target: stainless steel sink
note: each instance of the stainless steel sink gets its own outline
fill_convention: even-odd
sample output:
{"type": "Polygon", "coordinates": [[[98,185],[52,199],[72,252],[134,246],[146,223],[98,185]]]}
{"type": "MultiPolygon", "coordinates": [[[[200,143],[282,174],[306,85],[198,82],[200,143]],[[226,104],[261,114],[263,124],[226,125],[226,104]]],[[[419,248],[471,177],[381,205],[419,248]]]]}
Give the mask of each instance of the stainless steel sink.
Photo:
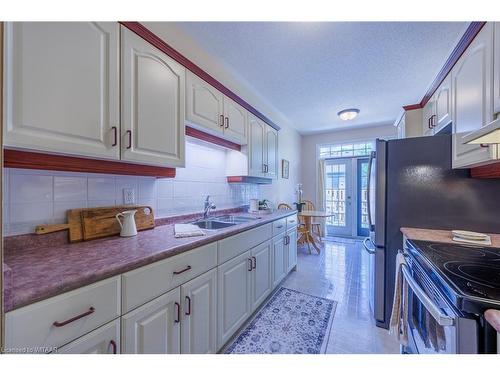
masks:
{"type": "Polygon", "coordinates": [[[226,215],[222,215],[224,216],[219,216],[212,219],[214,220],[224,222],[235,223],[239,224],[241,223],[245,223],[254,220],[259,219],[255,217],[242,216],[226,215]]]}
{"type": "Polygon", "coordinates": [[[225,222],[212,219],[208,219],[204,220],[199,220],[195,222],[191,223],[203,229],[214,230],[221,229],[232,226],[237,225],[237,223],[233,222],[225,222]]]}

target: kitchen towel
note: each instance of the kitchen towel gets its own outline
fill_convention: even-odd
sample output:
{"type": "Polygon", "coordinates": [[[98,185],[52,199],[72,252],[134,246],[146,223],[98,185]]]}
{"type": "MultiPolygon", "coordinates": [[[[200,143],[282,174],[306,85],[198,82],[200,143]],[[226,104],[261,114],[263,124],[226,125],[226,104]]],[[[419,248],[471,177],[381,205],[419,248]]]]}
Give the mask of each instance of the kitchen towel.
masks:
{"type": "Polygon", "coordinates": [[[198,236],[204,236],[205,234],[199,227],[193,224],[175,224],[174,229],[174,237],[177,238],[191,237],[198,236]]]}
{"type": "Polygon", "coordinates": [[[475,240],[467,239],[455,236],[453,237],[453,241],[465,243],[469,244],[473,244],[481,246],[490,246],[492,245],[491,238],[492,237],[488,236],[483,240],[475,240]]]}
{"type": "Polygon", "coordinates": [[[399,251],[396,258],[396,269],[395,288],[392,311],[390,320],[389,333],[395,337],[401,345],[407,345],[408,341],[407,323],[408,315],[408,305],[407,301],[408,297],[408,286],[404,279],[402,271],[402,267],[406,265],[406,261],[404,255],[399,251]]]}

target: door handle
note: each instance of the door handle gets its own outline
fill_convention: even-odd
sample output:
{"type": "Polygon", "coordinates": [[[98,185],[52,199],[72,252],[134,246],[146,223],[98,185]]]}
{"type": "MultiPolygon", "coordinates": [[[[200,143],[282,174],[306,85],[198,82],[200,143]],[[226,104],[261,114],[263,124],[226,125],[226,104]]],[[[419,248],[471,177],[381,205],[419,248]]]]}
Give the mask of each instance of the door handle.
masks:
{"type": "Polygon", "coordinates": [[[229,117],[226,117],[225,120],[225,129],[228,129],[229,127],[229,117]]]}
{"type": "Polygon", "coordinates": [[[114,126],[110,129],[112,129],[114,133],[114,141],[113,139],[112,147],[118,146],[117,145],[117,128],[118,127],[114,126]]]}
{"type": "Polygon", "coordinates": [[[248,263],[249,267],[247,269],[249,272],[253,270],[253,263],[251,258],[248,258],[247,260],[249,264],[248,263]]]}
{"type": "Polygon", "coordinates": [[[373,249],[368,246],[367,243],[369,241],[373,244],[370,237],[368,237],[363,240],[363,246],[366,251],[370,254],[372,255],[376,253],[376,252],[374,247],[373,249]]]}
{"type": "Polygon", "coordinates": [[[109,345],[110,347],[111,345],[113,354],[117,354],[117,345],[115,341],[114,340],[110,340],[109,345]]]}
{"type": "Polygon", "coordinates": [[[376,152],[372,151],[370,154],[368,165],[367,187],[367,207],[368,215],[369,227],[370,231],[374,231],[374,223],[372,222],[371,211],[371,203],[370,199],[371,191],[371,177],[373,165],[373,162],[376,157],[376,152]]]}
{"type": "Polygon", "coordinates": [[[254,256],[252,257],[253,263],[253,269],[256,269],[256,263],[257,265],[256,258],[255,256],[254,256]]]}
{"type": "Polygon", "coordinates": [[[128,134],[128,146],[125,148],[130,149],[131,149],[132,143],[132,131],[127,129],[126,134],[128,134]]]}
{"type": "Polygon", "coordinates": [[[191,300],[189,296],[186,296],[185,299],[187,303],[187,306],[185,314],[186,315],[188,316],[191,315],[191,300]]]}
{"type": "Polygon", "coordinates": [[[219,117],[219,124],[222,128],[224,125],[224,115],[221,114],[219,117]]]}
{"type": "Polygon", "coordinates": [[[176,318],[174,319],[174,323],[179,323],[180,321],[180,304],[177,302],[175,302],[174,305],[175,305],[176,313],[176,318]]]}

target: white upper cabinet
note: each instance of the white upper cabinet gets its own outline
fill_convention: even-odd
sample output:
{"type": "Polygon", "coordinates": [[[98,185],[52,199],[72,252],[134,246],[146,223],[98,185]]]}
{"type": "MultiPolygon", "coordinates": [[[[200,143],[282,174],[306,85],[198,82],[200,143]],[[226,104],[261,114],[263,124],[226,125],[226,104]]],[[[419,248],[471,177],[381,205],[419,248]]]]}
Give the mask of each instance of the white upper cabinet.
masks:
{"type": "Polygon", "coordinates": [[[218,133],[223,133],[224,125],[223,104],[224,106],[224,95],[216,89],[190,71],[187,71],[186,78],[186,120],[191,123],[199,125],[212,130],[218,133]]]}
{"type": "Polygon", "coordinates": [[[181,65],[134,33],[122,27],[122,40],[122,128],[121,141],[122,159],[133,162],[152,164],[160,166],[181,167],[185,166],[185,123],[185,68],[181,65]]]}
{"type": "Polygon", "coordinates": [[[17,22],[4,24],[5,55],[4,60],[4,146],[109,159],[119,159],[120,153],[118,138],[119,125],[119,27],[117,23],[91,22],[17,22]]]}
{"type": "Polygon", "coordinates": [[[186,81],[186,120],[191,124],[208,132],[229,140],[239,144],[247,144],[247,110],[202,79],[197,76],[188,70],[186,81]]]}
{"type": "Polygon", "coordinates": [[[434,133],[437,133],[451,122],[451,74],[449,74],[443,81],[438,88],[433,96],[434,100],[434,112],[432,121],[431,126],[433,127],[434,133]]]}
{"type": "Polygon", "coordinates": [[[242,144],[247,144],[247,111],[240,105],[228,97],[224,97],[224,133],[229,139],[233,140],[237,143],[242,144]]]}
{"type": "Polygon", "coordinates": [[[471,132],[481,128],[493,120],[493,42],[493,23],[487,23],[475,38],[454,66],[451,73],[452,81],[452,110],[453,132],[453,168],[466,168],[485,164],[497,159],[497,145],[465,145],[462,138],[471,132]]]}
{"type": "Polygon", "coordinates": [[[278,162],[278,132],[273,128],[266,124],[266,152],[265,173],[265,177],[273,178],[277,178],[279,169],[278,162]]]}
{"type": "Polygon", "coordinates": [[[248,152],[249,174],[250,176],[259,177],[263,177],[265,173],[265,148],[266,124],[252,114],[248,114],[249,136],[249,147],[248,152]]]}
{"type": "Polygon", "coordinates": [[[494,85],[494,93],[493,97],[494,113],[499,115],[500,111],[500,22],[495,22],[494,25],[494,69],[493,73],[494,85]]]}

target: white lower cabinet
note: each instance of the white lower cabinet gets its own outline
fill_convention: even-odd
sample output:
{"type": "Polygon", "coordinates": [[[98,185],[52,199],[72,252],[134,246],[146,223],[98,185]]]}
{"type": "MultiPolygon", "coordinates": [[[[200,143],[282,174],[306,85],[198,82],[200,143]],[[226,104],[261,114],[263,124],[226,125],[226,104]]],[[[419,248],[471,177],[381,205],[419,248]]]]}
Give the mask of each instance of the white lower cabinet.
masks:
{"type": "Polygon", "coordinates": [[[290,272],[297,264],[297,230],[296,228],[287,232],[286,251],[286,273],[290,272]]]}
{"type": "Polygon", "coordinates": [[[64,346],[57,350],[57,353],[62,354],[121,354],[120,345],[120,319],[117,319],[95,330],[72,342],[64,346]]]}
{"type": "Polygon", "coordinates": [[[181,303],[183,303],[181,322],[181,353],[186,354],[205,354],[216,353],[217,347],[217,334],[216,330],[217,322],[217,269],[213,269],[181,286],[181,303]]]}
{"type": "Polygon", "coordinates": [[[245,321],[250,315],[250,300],[252,272],[252,261],[249,250],[239,256],[223,264],[218,267],[218,332],[217,336],[218,340],[218,350],[228,340],[245,321]]]}
{"type": "Polygon", "coordinates": [[[273,264],[272,281],[273,281],[272,285],[273,289],[279,284],[286,274],[286,262],[285,249],[286,251],[285,242],[285,234],[277,236],[273,239],[272,248],[272,256],[273,264]]]}
{"type": "Polygon", "coordinates": [[[271,242],[267,241],[251,250],[252,268],[253,268],[251,284],[252,288],[251,293],[251,308],[253,312],[266,298],[272,290],[272,263],[271,242]]]}
{"type": "Polygon", "coordinates": [[[135,353],[140,354],[180,354],[180,287],[178,287],[173,290],[134,310],[122,317],[122,352],[129,354],[135,353]]]}

